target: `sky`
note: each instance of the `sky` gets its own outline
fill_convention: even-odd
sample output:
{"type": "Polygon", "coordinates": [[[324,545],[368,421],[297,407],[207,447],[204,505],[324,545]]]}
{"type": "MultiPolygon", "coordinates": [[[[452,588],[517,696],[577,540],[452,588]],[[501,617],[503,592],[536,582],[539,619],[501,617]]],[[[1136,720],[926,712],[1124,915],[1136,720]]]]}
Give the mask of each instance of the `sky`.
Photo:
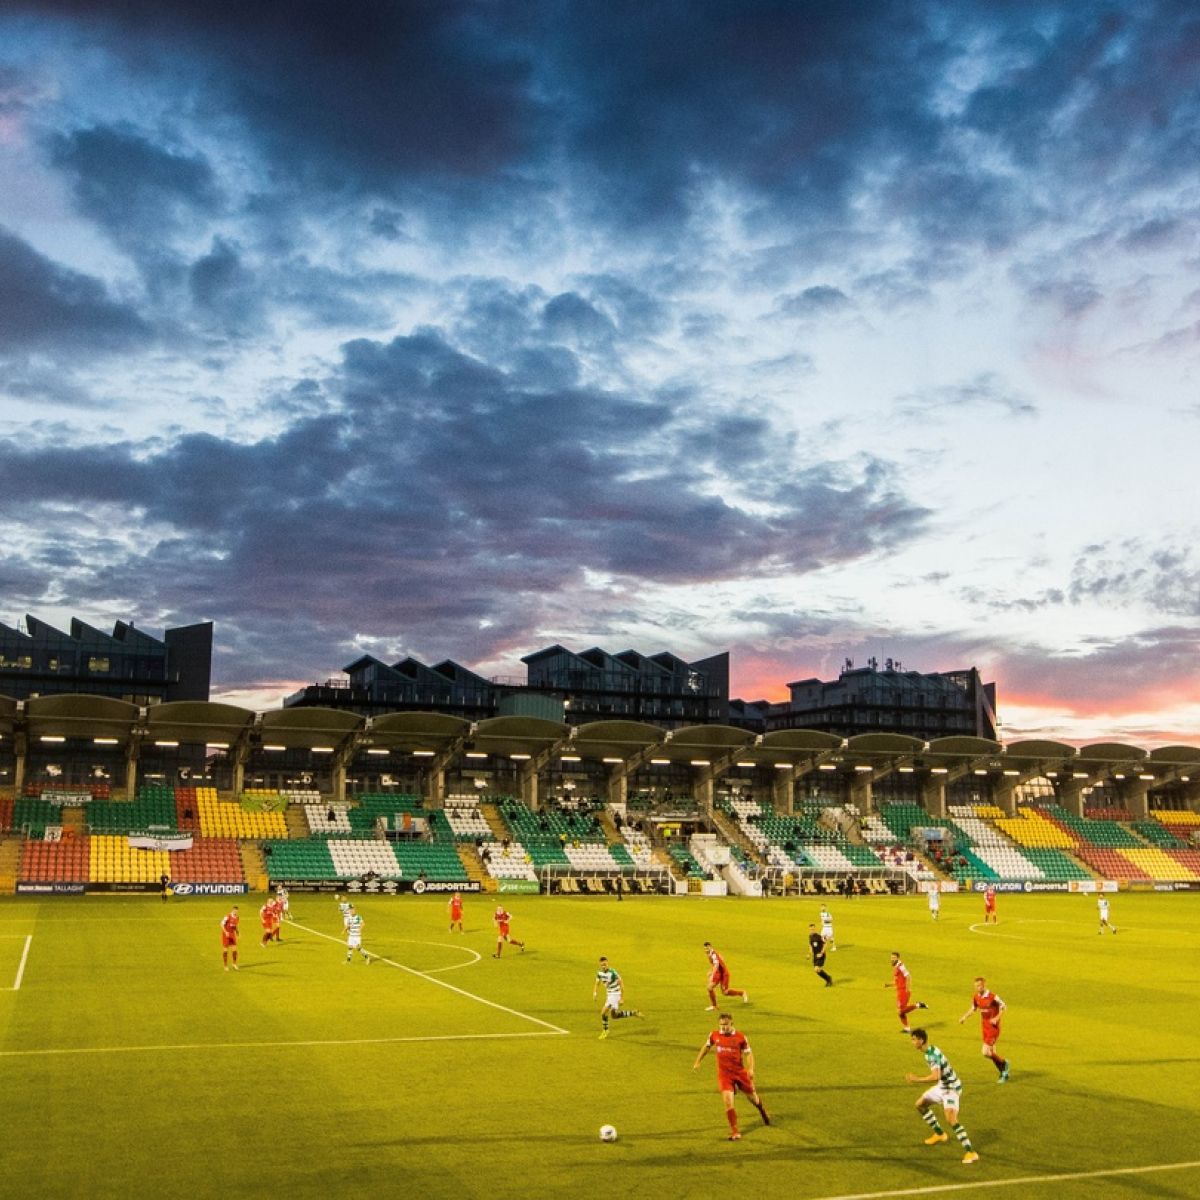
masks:
{"type": "Polygon", "coordinates": [[[147,630],[214,621],[214,697],[265,709],[362,656],[458,661],[487,675],[522,675],[521,656],[549,644],[701,657],[729,649],[734,696],[783,700],[787,682],[886,657],[923,672],[976,666],[997,685],[1003,739],[1200,743],[1200,591],[1196,467],[1200,438],[1200,12],[1192,3],[889,3],[505,0],[5,2],[0,33],[0,621],[132,620],[147,630]]]}

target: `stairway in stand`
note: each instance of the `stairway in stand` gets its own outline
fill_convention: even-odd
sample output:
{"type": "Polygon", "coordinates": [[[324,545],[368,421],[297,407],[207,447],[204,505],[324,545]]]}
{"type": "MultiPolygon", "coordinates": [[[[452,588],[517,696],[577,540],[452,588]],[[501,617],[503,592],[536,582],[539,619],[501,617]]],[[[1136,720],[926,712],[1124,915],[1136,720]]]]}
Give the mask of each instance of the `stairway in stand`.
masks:
{"type": "Polygon", "coordinates": [[[500,842],[511,838],[511,834],[500,815],[498,808],[494,803],[481,803],[479,806],[480,812],[486,821],[493,834],[496,841],[500,842]]]}
{"type": "Polygon", "coordinates": [[[242,841],[239,845],[246,881],[250,890],[257,892],[267,892],[269,884],[268,874],[264,857],[261,851],[255,843],[250,841],[242,841]]]}
{"type": "Polygon", "coordinates": [[[488,875],[474,846],[467,843],[456,843],[456,851],[470,880],[479,882],[483,892],[495,892],[497,888],[495,879],[488,875]]]}
{"type": "Polygon", "coordinates": [[[5,835],[0,841],[0,894],[13,894],[19,873],[22,839],[20,835],[5,835]]]}
{"type": "Polygon", "coordinates": [[[285,820],[287,827],[289,839],[302,840],[309,838],[310,831],[303,803],[289,803],[284,811],[285,820]]]}
{"type": "Polygon", "coordinates": [[[765,859],[745,834],[726,813],[713,809],[713,823],[720,837],[730,844],[738,847],[753,862],[763,866],[765,859]]]}

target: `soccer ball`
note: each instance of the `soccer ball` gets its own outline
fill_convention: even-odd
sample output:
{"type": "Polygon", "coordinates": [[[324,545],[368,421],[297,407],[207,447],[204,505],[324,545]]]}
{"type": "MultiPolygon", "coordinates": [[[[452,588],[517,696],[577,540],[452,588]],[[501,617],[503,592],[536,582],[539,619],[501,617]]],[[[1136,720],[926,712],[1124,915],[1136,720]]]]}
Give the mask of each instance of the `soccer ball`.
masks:
{"type": "Polygon", "coordinates": [[[599,1134],[600,1140],[604,1142],[615,1142],[618,1136],[616,1128],[610,1124],[606,1124],[600,1127],[599,1134]]]}

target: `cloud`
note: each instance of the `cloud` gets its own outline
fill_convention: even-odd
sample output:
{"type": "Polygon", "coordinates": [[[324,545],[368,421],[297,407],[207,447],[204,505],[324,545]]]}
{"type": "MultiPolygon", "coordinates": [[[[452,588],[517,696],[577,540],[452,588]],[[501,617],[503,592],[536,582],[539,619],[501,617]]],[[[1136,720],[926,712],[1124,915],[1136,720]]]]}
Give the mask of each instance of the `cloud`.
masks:
{"type": "Polygon", "coordinates": [[[804,318],[816,317],[841,312],[853,306],[851,301],[841,289],[828,285],[818,285],[809,287],[798,293],[781,296],[777,303],[778,309],[784,316],[804,318]]]}
{"type": "Polygon", "coordinates": [[[97,352],[109,352],[134,345],[146,345],[150,339],[150,329],[134,309],[114,299],[99,280],[63,266],[39,254],[27,242],[0,227],[0,353],[20,353],[50,349],[69,358],[97,352]]]}
{"type": "Polygon", "coordinates": [[[1008,386],[1004,379],[996,372],[983,372],[959,384],[926,387],[918,392],[909,393],[898,398],[897,407],[900,414],[913,420],[927,420],[936,416],[979,409],[1000,411],[1011,417],[1026,418],[1037,416],[1039,410],[1035,404],[1008,386]]]}

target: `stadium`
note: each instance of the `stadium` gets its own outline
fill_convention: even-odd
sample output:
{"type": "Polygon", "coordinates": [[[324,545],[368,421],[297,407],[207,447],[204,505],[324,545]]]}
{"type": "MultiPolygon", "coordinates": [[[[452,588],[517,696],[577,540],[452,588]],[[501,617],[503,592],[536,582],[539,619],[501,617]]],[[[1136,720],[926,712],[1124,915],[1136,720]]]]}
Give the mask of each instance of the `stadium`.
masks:
{"type": "Polygon", "coordinates": [[[1190,1077],[1200,1044],[1185,1013],[1200,979],[1194,942],[1200,875],[1200,748],[908,736],[597,720],[575,724],[520,714],[485,718],[292,706],[262,713],[196,699],[141,705],[106,695],[58,694],[3,701],[0,872],[6,1070],[14,1127],[9,1170],[27,1195],[126,1196],[148,1177],[193,1195],[248,1195],[265,1186],[296,1197],[403,1185],[425,1196],[565,1195],[597,1187],[621,1195],[692,1196],[715,1186],[787,1186],[805,1198],[955,1193],[986,1184],[1017,1195],[1194,1195],[1200,1167],[1187,1152],[1197,1117],[1190,1077]],[[965,1084],[962,1119],[980,1159],[965,1166],[951,1148],[924,1146],[907,1077],[917,1058],[887,993],[892,950],[903,952],[925,1027],[965,1084]],[[716,1025],[703,943],[715,945],[731,972],[732,1015],[752,1048],[769,1128],[742,1112],[742,1139],[730,1146],[709,1074],[687,1067],[716,1025]],[[1000,1090],[959,1014],[980,974],[1003,996],[1010,1085],[1000,1090]],[[637,1020],[605,1020],[587,991],[605,955],[637,1020]],[[820,909],[830,922],[825,987],[814,978],[806,936],[820,909]],[[343,918],[351,904],[361,919],[362,952],[350,957],[343,918]],[[241,923],[231,962],[221,926],[236,905],[241,923]],[[278,892],[290,911],[269,933],[267,907],[278,892]],[[1109,901],[1113,937],[1095,911],[1109,901]]]}
{"type": "Polygon", "coordinates": [[[849,4],[819,0],[206,2],[7,0],[0,10],[0,1082],[6,1120],[0,1200],[315,1200],[402,1195],[425,1200],[760,1200],[1197,1200],[1200,1031],[1200,525],[1195,498],[1200,356],[1200,10],[1188,3],[849,4]]]}

